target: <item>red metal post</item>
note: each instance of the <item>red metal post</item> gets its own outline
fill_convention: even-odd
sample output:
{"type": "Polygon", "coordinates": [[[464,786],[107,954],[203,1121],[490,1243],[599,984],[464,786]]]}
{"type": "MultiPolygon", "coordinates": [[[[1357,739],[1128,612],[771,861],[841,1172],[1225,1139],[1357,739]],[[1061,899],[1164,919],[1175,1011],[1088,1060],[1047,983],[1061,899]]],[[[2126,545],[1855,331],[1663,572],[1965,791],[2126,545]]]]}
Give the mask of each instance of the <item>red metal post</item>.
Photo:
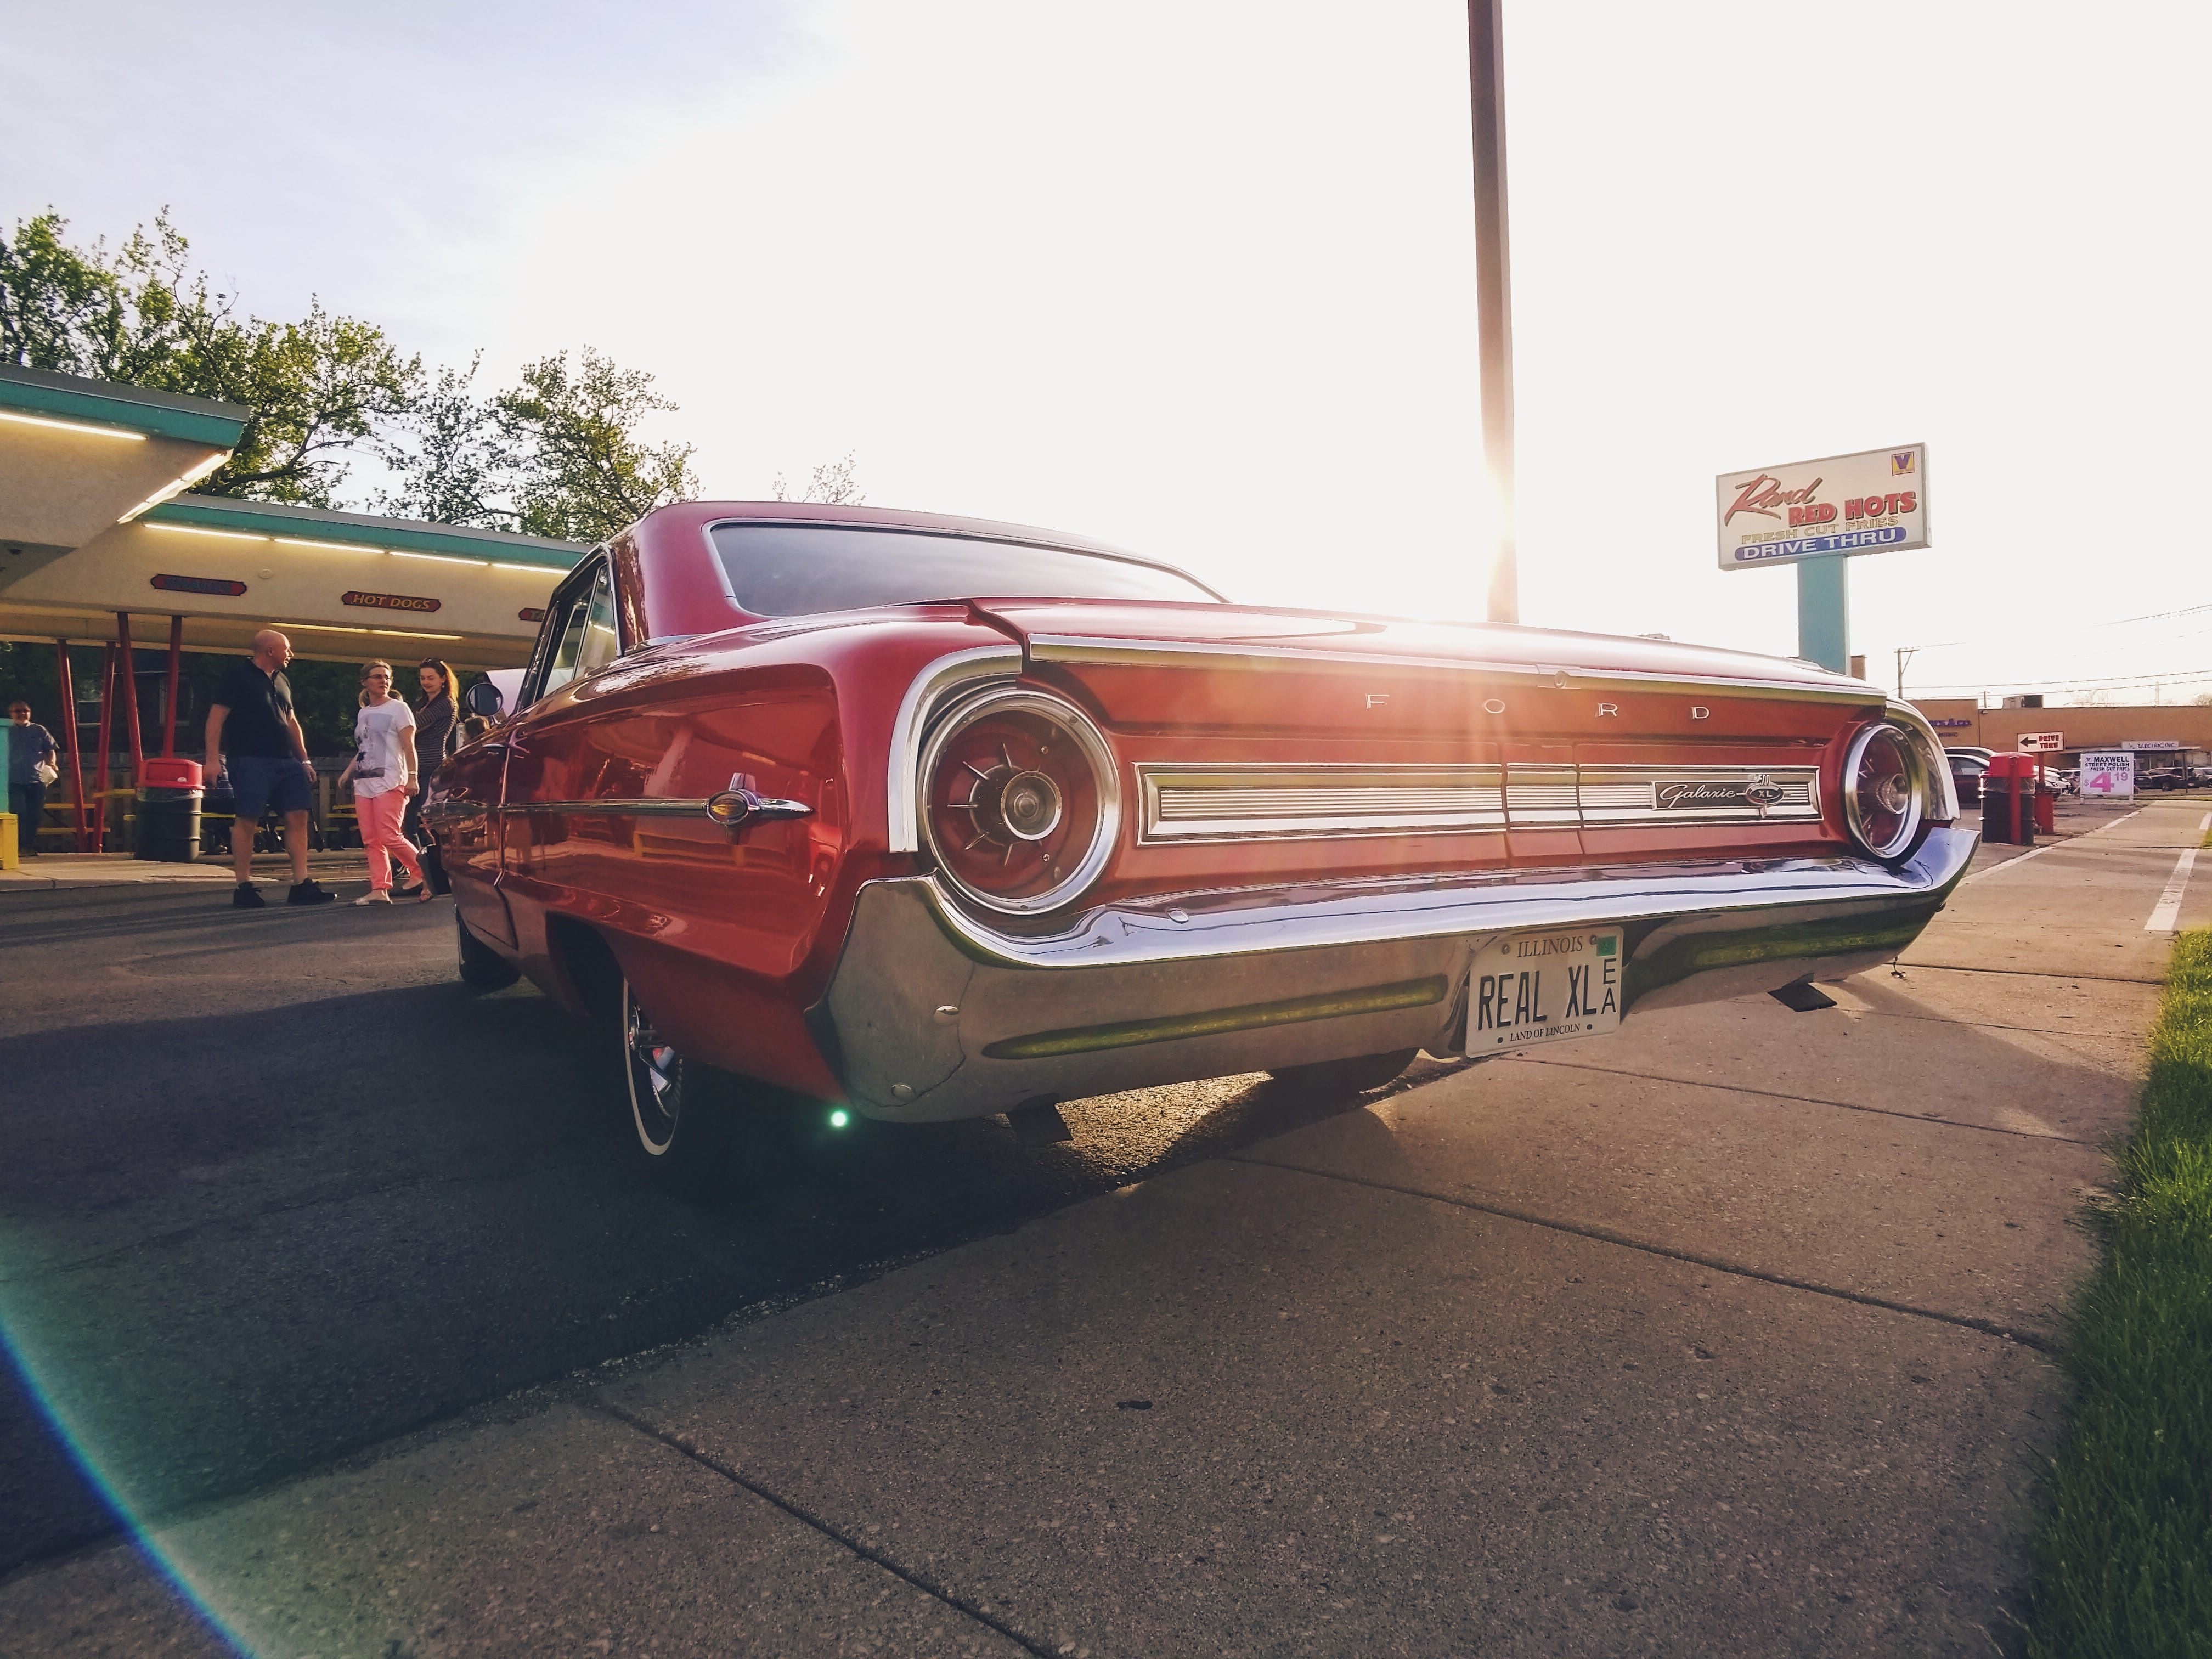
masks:
{"type": "Polygon", "coordinates": [[[143,786],[143,751],[140,711],[137,690],[135,659],[128,612],[117,612],[121,668],[118,684],[121,689],[131,758],[131,787],[134,791],[143,786]]]}
{"type": "Polygon", "coordinates": [[[181,615],[173,615],[170,618],[163,758],[174,758],[179,687],[181,648],[184,619],[181,615]]]}
{"type": "Polygon", "coordinates": [[[109,752],[117,658],[115,643],[106,643],[101,696],[96,728],[94,773],[97,803],[94,817],[92,851],[103,853],[110,778],[109,752]]]}
{"type": "Polygon", "coordinates": [[[73,690],[73,682],[65,640],[56,640],[58,692],[70,774],[74,809],[74,845],[78,853],[88,851],[80,738],[73,690]]]}

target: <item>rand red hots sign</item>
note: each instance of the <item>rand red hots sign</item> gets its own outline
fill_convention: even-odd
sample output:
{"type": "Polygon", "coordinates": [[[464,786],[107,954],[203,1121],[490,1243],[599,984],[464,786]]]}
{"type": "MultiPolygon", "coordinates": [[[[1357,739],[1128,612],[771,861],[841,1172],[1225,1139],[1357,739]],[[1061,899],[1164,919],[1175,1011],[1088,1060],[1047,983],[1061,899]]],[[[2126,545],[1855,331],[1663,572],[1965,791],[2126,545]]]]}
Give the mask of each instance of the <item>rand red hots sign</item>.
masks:
{"type": "Polygon", "coordinates": [[[1741,569],[1824,556],[1866,554],[1929,546],[1926,446],[1912,445],[1720,476],[1716,482],[1719,564],[1723,569],[1741,569]]]}

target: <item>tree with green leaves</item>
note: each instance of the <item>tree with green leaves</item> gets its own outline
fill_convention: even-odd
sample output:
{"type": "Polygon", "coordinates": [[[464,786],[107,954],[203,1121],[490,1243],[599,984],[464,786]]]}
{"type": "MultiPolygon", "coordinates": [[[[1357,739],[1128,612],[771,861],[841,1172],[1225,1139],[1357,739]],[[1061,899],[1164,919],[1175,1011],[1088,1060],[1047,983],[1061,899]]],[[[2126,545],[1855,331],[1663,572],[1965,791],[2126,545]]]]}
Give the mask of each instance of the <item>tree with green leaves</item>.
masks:
{"type": "Polygon", "coordinates": [[[189,265],[189,244],[162,215],[111,253],[103,240],[76,249],[63,240],[67,222],[51,210],[0,237],[0,357],[15,364],[233,402],[250,411],[240,441],[222,467],[196,486],[198,493],[329,507],[345,477],[347,452],[413,406],[422,376],[419,357],[403,356],[376,325],[327,313],[317,299],[298,321],[279,323],[238,314],[233,300],[189,265]]]}
{"type": "Polygon", "coordinates": [[[495,399],[501,433],[520,459],[515,497],[517,528],[533,535],[586,541],[602,540],[661,504],[696,496],[700,485],[690,464],[694,447],[673,442],[649,445],[637,434],[641,422],[653,410],[673,410],[678,405],[653,390],[653,375],[623,368],[586,345],[572,371],[566,351],[525,366],[520,385],[495,399]]]}
{"type": "MultiPolygon", "coordinates": [[[[602,540],[657,507],[699,494],[691,445],[645,437],[652,418],[677,410],[646,372],[623,368],[590,347],[541,357],[521,369],[519,385],[485,397],[475,390],[482,352],[463,371],[442,367],[433,377],[371,324],[327,313],[316,300],[301,319],[277,324],[238,313],[234,300],[191,264],[189,243],[162,213],[112,251],[103,240],[72,247],[64,219],[51,210],[0,235],[0,362],[235,402],[250,411],[244,434],[228,462],[194,488],[200,493],[325,507],[337,506],[355,452],[364,449],[383,463],[389,480],[368,505],[394,516],[586,542],[602,540]]],[[[851,455],[815,468],[803,500],[858,502],[861,496],[851,455]]]]}

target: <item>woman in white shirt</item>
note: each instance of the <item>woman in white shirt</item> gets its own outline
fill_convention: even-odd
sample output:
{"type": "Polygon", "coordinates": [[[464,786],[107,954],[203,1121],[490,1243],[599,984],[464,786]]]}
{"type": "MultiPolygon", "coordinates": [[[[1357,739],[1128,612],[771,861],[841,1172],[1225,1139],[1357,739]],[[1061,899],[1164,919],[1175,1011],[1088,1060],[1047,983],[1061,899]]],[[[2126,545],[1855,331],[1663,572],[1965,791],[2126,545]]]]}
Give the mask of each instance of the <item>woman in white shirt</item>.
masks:
{"type": "Polygon", "coordinates": [[[358,824],[368,861],[371,890],[354,902],[358,906],[392,903],[391,859],[395,856],[419,887],[422,902],[432,897],[414,846],[406,838],[401,827],[406,803],[418,790],[414,744],[415,716],[404,701],[392,695],[392,672],[390,664],[375,660],[363,665],[361,673],[362,691],[356,726],[356,752],[338,781],[352,783],[358,824]]]}

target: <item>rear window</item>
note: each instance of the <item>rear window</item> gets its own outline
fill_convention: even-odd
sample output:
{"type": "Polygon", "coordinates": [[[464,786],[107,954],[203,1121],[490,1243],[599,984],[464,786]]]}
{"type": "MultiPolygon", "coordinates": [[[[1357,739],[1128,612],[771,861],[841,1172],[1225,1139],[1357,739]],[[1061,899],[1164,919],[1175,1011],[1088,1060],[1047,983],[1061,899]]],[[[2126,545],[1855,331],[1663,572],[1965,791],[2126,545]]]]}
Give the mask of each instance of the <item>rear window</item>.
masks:
{"type": "Polygon", "coordinates": [[[715,526],[711,536],[738,605],[756,616],[779,617],[971,597],[1158,599],[1218,603],[1218,597],[1176,572],[1133,562],[1048,547],[860,526],[732,524],[715,526]]]}

